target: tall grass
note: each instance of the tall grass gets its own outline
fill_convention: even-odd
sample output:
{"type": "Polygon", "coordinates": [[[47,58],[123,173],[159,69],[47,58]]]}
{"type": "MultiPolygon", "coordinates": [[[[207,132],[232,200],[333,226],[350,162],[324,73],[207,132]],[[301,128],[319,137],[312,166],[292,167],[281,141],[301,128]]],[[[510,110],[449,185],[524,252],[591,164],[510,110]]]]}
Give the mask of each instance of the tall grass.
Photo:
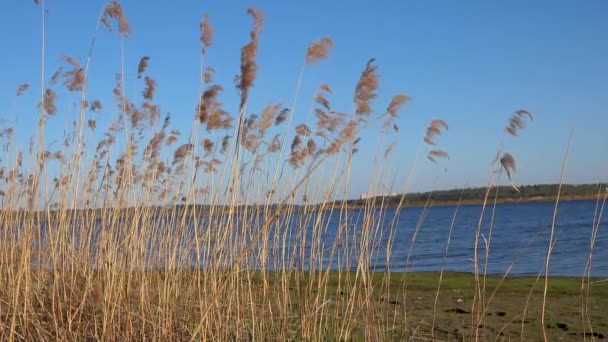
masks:
{"type": "MultiPolygon", "coordinates": [[[[40,113],[39,126],[28,149],[17,145],[13,127],[2,128],[2,208],[0,215],[0,340],[262,340],[439,339],[436,329],[444,274],[442,266],[433,298],[432,324],[411,318],[417,312],[408,293],[410,257],[433,201],[431,192],[413,233],[404,270],[376,270],[375,260],[384,259],[389,265],[401,208],[419,162],[418,158],[407,177],[398,209],[390,212],[383,196],[369,198],[361,208],[352,209],[345,200],[350,187],[352,167],[364,131],[377,131],[375,163],[379,166],[370,178],[370,192],[385,192],[388,170],[382,169],[397,140],[399,110],[410,100],[406,94],[396,94],[385,108],[374,102],[380,82],[378,67],[373,59],[363,65],[349,111],[340,112],[331,106],[332,87],[321,83],[313,99],[315,120],[294,124],[296,105],[301,100],[300,86],[309,68],[329,57],[334,44],[328,36],[303,48],[302,65],[290,104],[272,103],[259,111],[260,115],[247,115],[250,92],[256,80],[259,40],[263,35],[264,13],[256,8],[247,10],[253,21],[249,42],[241,50],[241,68],[235,82],[239,93],[238,114],[227,113],[220,99],[224,88],[214,82],[215,68],[205,64],[207,54],[212,53],[214,28],[211,15],[204,14],[201,21],[200,90],[189,133],[173,129],[170,115],[163,116],[154,98],[157,83],[147,68],[154,58],[143,56],[136,67],[125,60],[124,51],[131,29],[123,6],[110,0],[101,11],[85,62],[64,56],[66,71],[58,70],[47,82],[45,51],[45,0],[40,0],[42,39],[40,113]],[[117,74],[113,105],[96,100],[88,91],[90,65],[95,62],[95,39],[105,28],[118,35],[121,69],[117,74]],[[77,99],[77,114],[72,126],[54,137],[45,123],[61,119],[57,105],[62,98],[77,99]],[[141,97],[127,98],[125,69],[136,69],[141,97]],[[113,113],[111,123],[104,128],[97,121],[99,113],[113,113]],[[102,140],[94,142],[87,138],[103,128],[102,140]]],[[[485,338],[490,332],[479,331],[490,303],[508,271],[486,299],[486,281],[497,192],[487,239],[482,233],[483,211],[476,234],[473,267],[476,289],[471,312],[470,339],[485,338]],[[485,265],[481,267],[477,247],[481,238],[485,241],[485,265]]],[[[438,163],[449,154],[436,146],[436,138],[449,127],[443,119],[432,119],[420,140],[417,154],[425,149],[428,160],[438,163]]],[[[585,329],[592,329],[589,314],[589,293],[592,253],[605,202],[606,194],[594,222],[589,257],[581,290],[585,329]]],[[[496,184],[495,174],[515,172],[515,158],[500,150],[491,171],[484,209],[496,184]]],[[[515,136],[531,113],[519,110],[509,121],[506,132],[515,136]]],[[[460,201],[446,234],[445,263],[460,201]]],[[[17,87],[17,98],[29,90],[28,83],[17,87]]],[[[545,278],[545,296],[549,278],[545,278]]]]}

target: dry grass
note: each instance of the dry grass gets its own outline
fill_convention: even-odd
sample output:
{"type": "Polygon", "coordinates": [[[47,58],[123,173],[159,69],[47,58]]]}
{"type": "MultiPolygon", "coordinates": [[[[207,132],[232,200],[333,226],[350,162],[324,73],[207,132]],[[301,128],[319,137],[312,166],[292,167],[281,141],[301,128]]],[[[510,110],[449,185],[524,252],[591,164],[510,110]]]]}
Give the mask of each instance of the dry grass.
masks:
{"type": "MultiPolygon", "coordinates": [[[[241,49],[241,67],[235,83],[240,95],[239,111],[235,116],[222,109],[221,95],[224,88],[213,82],[214,68],[203,64],[203,57],[211,52],[214,28],[207,13],[200,22],[201,36],[200,96],[189,133],[173,129],[169,114],[161,119],[160,107],[154,102],[157,83],[149,72],[150,56],[142,57],[136,69],[141,98],[129,98],[125,95],[124,44],[132,29],[121,3],[110,1],[102,10],[96,27],[118,28],[122,69],[117,75],[113,94],[117,111],[106,128],[97,117],[110,107],[88,95],[88,69],[94,57],[94,35],[85,63],[65,55],[69,71],[58,70],[46,83],[44,54],[45,2],[41,1],[43,44],[39,126],[27,149],[16,146],[13,127],[2,128],[0,239],[0,340],[398,340],[483,339],[505,335],[480,329],[487,313],[497,305],[496,293],[508,280],[486,276],[492,234],[483,235],[481,215],[475,238],[474,276],[446,282],[443,270],[433,279],[422,275],[374,271],[374,258],[390,260],[401,204],[391,213],[382,199],[370,198],[360,210],[328,204],[335,198],[346,198],[353,159],[363,132],[377,129],[376,172],[370,176],[370,191],[377,191],[388,171],[383,169],[382,158],[387,158],[397,142],[398,125],[394,121],[411,98],[399,92],[381,112],[374,109],[380,78],[374,59],[365,64],[354,91],[351,111],[337,111],[331,106],[332,87],[322,83],[313,99],[315,121],[292,124],[304,71],[328,57],[334,42],[327,36],[303,49],[302,67],[291,104],[270,103],[257,114],[245,115],[249,94],[257,76],[257,54],[265,16],[257,9],[247,10],[253,19],[249,42],[241,49]],[[47,136],[46,120],[58,120],[57,104],[71,92],[77,93],[78,120],[60,136],[47,136]],[[453,316],[446,315],[452,290],[465,281],[468,310],[456,333],[445,330],[453,316]],[[92,132],[103,130],[97,143],[84,138],[85,124],[92,132]],[[479,265],[478,244],[484,239],[486,267],[479,265]],[[330,233],[337,235],[330,245],[324,237],[330,233]]],[[[590,298],[592,254],[606,199],[605,193],[594,218],[589,258],[580,291],[582,324],[591,334],[597,319],[591,311],[590,298]]],[[[443,119],[432,119],[420,144],[429,144],[428,159],[448,158],[447,151],[436,148],[436,138],[449,128],[443,119]]],[[[503,169],[511,179],[516,159],[506,152],[492,166],[484,209],[503,169]]],[[[511,117],[505,132],[515,136],[533,115],[522,109],[511,117]]],[[[411,242],[408,260],[432,203],[430,195],[411,242]]],[[[546,298],[551,298],[549,278],[545,278],[542,312],[532,311],[545,317],[546,298]]],[[[452,229],[459,210],[456,206],[444,251],[447,258],[452,229]]],[[[532,293],[536,284],[519,285],[513,293],[532,293]]],[[[22,96],[31,86],[27,82],[17,86],[15,96],[22,96]]],[[[415,164],[405,182],[404,195],[410,187],[415,164]]],[[[544,323],[531,334],[539,336],[544,323]]]]}

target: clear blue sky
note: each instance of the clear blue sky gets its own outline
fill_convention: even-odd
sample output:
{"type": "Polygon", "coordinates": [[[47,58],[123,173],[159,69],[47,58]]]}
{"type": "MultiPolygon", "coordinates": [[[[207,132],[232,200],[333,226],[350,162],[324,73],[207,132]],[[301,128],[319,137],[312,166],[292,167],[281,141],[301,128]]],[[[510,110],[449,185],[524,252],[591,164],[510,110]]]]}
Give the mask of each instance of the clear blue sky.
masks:
{"type": "MultiPolygon", "coordinates": [[[[402,112],[398,145],[388,163],[397,173],[398,191],[414,161],[414,152],[428,122],[434,118],[444,118],[451,127],[437,142],[452,155],[438,167],[421,157],[412,190],[428,190],[444,166],[449,171],[439,179],[437,188],[448,188],[486,184],[489,165],[503,136],[503,128],[514,109],[525,108],[535,114],[535,121],[516,138],[506,138],[504,147],[517,158],[518,166],[515,183],[557,183],[570,129],[574,122],[576,129],[566,181],[572,183],[608,181],[608,24],[608,1],[522,1],[500,2],[478,1],[463,2],[447,1],[296,1],[252,2],[187,0],[181,1],[146,1],[124,0],[123,5],[134,32],[126,42],[127,93],[140,92],[142,85],[134,86],[135,72],[140,56],[151,56],[149,72],[159,83],[156,100],[165,112],[172,112],[175,125],[185,131],[189,130],[198,94],[199,51],[200,47],[198,26],[202,13],[209,12],[216,31],[214,44],[205,62],[218,70],[217,79],[227,89],[222,99],[234,113],[237,103],[232,81],[238,71],[241,46],[247,42],[251,21],[244,11],[252,4],[264,10],[267,19],[260,40],[259,73],[248,108],[254,113],[267,103],[281,100],[290,103],[306,46],[324,35],[331,35],[336,45],[329,59],[306,70],[295,118],[299,122],[311,117],[312,97],[318,84],[325,81],[334,88],[333,105],[336,109],[349,110],[355,84],[367,60],[374,56],[380,69],[381,87],[375,108],[382,111],[395,93],[406,92],[413,100],[402,112]]],[[[23,143],[35,125],[37,96],[39,92],[40,11],[33,1],[11,1],[0,14],[0,38],[3,48],[0,79],[0,116],[15,121],[23,143]],[[30,93],[15,102],[14,89],[22,82],[32,83],[30,93]]],[[[47,4],[47,78],[60,64],[60,55],[65,54],[84,60],[104,0],[49,0],[47,4]]],[[[89,88],[93,98],[107,99],[104,105],[110,106],[114,74],[121,68],[117,34],[103,31],[99,36],[91,67],[89,88]]],[[[352,195],[367,191],[366,182],[374,164],[370,162],[375,148],[375,134],[365,134],[362,152],[355,158],[352,195]]],[[[75,115],[67,104],[53,129],[62,129],[68,115],[75,115]]]]}

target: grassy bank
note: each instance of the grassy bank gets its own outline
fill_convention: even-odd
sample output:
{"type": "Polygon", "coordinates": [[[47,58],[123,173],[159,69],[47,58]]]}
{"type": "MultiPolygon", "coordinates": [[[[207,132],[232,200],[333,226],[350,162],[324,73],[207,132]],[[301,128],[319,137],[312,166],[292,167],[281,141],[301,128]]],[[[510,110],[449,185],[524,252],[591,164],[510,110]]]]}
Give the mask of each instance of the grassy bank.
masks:
{"type": "MultiPolygon", "coordinates": [[[[477,336],[482,340],[512,340],[533,341],[542,340],[540,309],[543,293],[542,281],[535,277],[516,277],[486,276],[484,303],[475,302],[476,288],[474,274],[444,273],[438,289],[440,273],[371,273],[364,275],[353,272],[268,272],[239,270],[224,290],[200,284],[218,284],[229,275],[200,270],[173,272],[119,272],[95,271],[86,276],[74,269],[75,277],[63,274],[58,279],[48,272],[33,272],[31,295],[35,302],[29,319],[38,323],[28,326],[15,325],[16,336],[26,339],[47,340],[56,337],[60,339],[95,339],[109,323],[121,328],[113,333],[115,338],[123,340],[144,339],[186,340],[191,337],[248,340],[263,337],[272,339],[297,340],[305,336],[330,340],[350,339],[356,341],[374,339],[399,341],[411,338],[415,341],[432,340],[470,340],[477,336]],[[202,332],[199,326],[206,320],[216,322],[202,332]],[[108,321],[107,311],[113,312],[114,317],[108,321]],[[213,309],[212,318],[206,313],[213,309]]],[[[608,280],[591,279],[588,298],[581,290],[581,279],[553,277],[548,290],[547,318],[545,324],[551,340],[577,341],[587,338],[606,339],[608,324],[604,309],[608,306],[608,280]],[[581,312],[581,302],[589,302],[588,312],[581,312]]],[[[10,316],[10,304],[2,301],[0,307],[5,323],[10,316]]],[[[5,298],[5,290],[0,290],[0,298],[5,298]]]]}

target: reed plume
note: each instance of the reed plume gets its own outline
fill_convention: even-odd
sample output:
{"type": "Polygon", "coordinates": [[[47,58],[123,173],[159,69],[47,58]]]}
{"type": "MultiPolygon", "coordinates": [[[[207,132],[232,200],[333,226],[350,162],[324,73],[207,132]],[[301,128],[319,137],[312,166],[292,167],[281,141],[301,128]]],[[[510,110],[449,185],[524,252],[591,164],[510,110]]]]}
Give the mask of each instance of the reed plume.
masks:
{"type": "Polygon", "coordinates": [[[509,179],[510,181],[511,179],[511,172],[516,172],[516,163],[514,157],[509,153],[504,153],[502,157],[500,159],[500,163],[502,167],[506,173],[509,179]]]}
{"type": "Polygon", "coordinates": [[[88,126],[91,130],[91,131],[95,132],[94,131],[96,128],[96,122],[95,120],[89,119],[88,122],[88,126]]]}
{"type": "Polygon", "coordinates": [[[48,87],[52,87],[55,86],[59,78],[62,75],[63,71],[63,67],[59,67],[52,75],[49,81],[48,86],[48,87]]]}
{"type": "Polygon", "coordinates": [[[269,144],[267,150],[268,153],[272,153],[277,152],[281,149],[280,134],[275,134],[275,135],[269,144]]]}
{"type": "Polygon", "coordinates": [[[252,7],[247,10],[247,12],[253,19],[253,27],[250,33],[250,42],[241,48],[241,55],[240,74],[236,78],[236,85],[238,90],[240,91],[241,97],[239,108],[243,108],[247,101],[249,89],[252,87],[257,73],[257,66],[256,59],[259,43],[259,36],[263,26],[264,16],[261,11],[252,7]]]}
{"type": "Polygon", "coordinates": [[[72,66],[72,70],[69,71],[64,74],[64,84],[69,91],[80,91],[83,89],[85,82],[85,77],[83,69],[79,61],[71,57],[67,56],[64,56],[61,58],[72,66]]]}
{"type": "Polygon", "coordinates": [[[209,23],[209,14],[205,13],[203,16],[199,26],[200,26],[200,30],[201,34],[200,39],[202,46],[201,52],[203,55],[206,53],[206,49],[212,45],[213,41],[213,36],[214,30],[213,26],[209,23]]]}
{"type": "Polygon", "coordinates": [[[447,152],[443,150],[439,149],[437,149],[429,151],[428,155],[428,159],[435,163],[437,163],[436,158],[448,158],[449,160],[449,156],[447,152]]]}
{"type": "Polygon", "coordinates": [[[205,155],[206,156],[210,156],[213,151],[214,146],[215,146],[214,142],[209,139],[205,138],[202,141],[203,151],[204,149],[205,155]]]}
{"type": "Polygon", "coordinates": [[[358,115],[368,115],[372,113],[372,109],[370,103],[376,96],[376,92],[379,85],[379,77],[377,71],[377,66],[374,65],[375,59],[370,59],[367,64],[357,84],[355,92],[354,101],[356,105],[356,111],[358,115]]]}
{"type": "Polygon", "coordinates": [[[144,99],[148,100],[152,100],[154,96],[157,84],[155,80],[147,76],[146,76],[144,80],[146,85],[146,87],[144,90],[142,96],[143,94],[144,99]]]}
{"type": "Polygon", "coordinates": [[[325,83],[323,83],[319,86],[319,90],[320,89],[326,92],[331,94],[332,92],[333,94],[333,91],[329,85],[325,83]]]}
{"type": "Polygon", "coordinates": [[[441,134],[442,127],[443,128],[448,129],[448,125],[447,124],[444,120],[440,119],[436,119],[431,121],[431,122],[428,127],[427,125],[426,133],[424,138],[424,142],[430,145],[434,145],[436,144],[434,140],[435,137],[441,134]]]}
{"type": "Polygon", "coordinates": [[[90,105],[90,110],[94,112],[98,112],[103,108],[102,103],[100,100],[96,99],[97,100],[93,100],[90,105]]]}
{"type": "Polygon", "coordinates": [[[404,104],[405,105],[410,99],[410,97],[404,94],[396,94],[392,99],[388,107],[387,106],[387,111],[392,117],[396,117],[398,116],[398,112],[404,104]]]}
{"type": "Polygon", "coordinates": [[[274,122],[275,126],[282,124],[287,118],[289,111],[289,109],[285,108],[281,110],[281,111],[277,117],[276,117],[274,122]]]}
{"type": "Polygon", "coordinates": [[[178,163],[183,161],[188,154],[193,150],[194,146],[193,144],[184,144],[180,146],[179,146],[174,153],[174,158],[172,164],[174,165],[178,163]]]}
{"type": "Polygon", "coordinates": [[[312,43],[308,46],[305,60],[308,65],[313,64],[320,60],[327,58],[329,54],[330,49],[335,45],[330,37],[324,36],[317,42],[312,43]]]}
{"type": "Polygon", "coordinates": [[[215,68],[209,66],[204,69],[203,77],[203,81],[207,84],[212,83],[214,78],[215,68]]]}
{"type": "Polygon", "coordinates": [[[275,104],[270,104],[265,107],[262,111],[260,123],[260,134],[263,136],[265,133],[273,124],[278,118],[280,108],[282,107],[282,103],[277,103],[275,104]]]}
{"type": "Polygon", "coordinates": [[[507,126],[505,129],[510,135],[514,136],[518,136],[518,130],[524,129],[526,127],[525,118],[527,118],[531,121],[533,121],[533,117],[531,113],[526,110],[520,109],[515,112],[511,117],[507,126]]]}
{"type": "Polygon", "coordinates": [[[131,34],[131,28],[128,20],[127,19],[121,4],[114,0],[105,6],[102,16],[100,20],[103,25],[109,30],[111,31],[111,19],[114,19],[117,23],[119,32],[122,36],[127,37],[131,34]]]}
{"type": "Polygon", "coordinates": [[[57,109],[55,103],[57,96],[55,92],[50,88],[47,88],[44,94],[42,101],[39,105],[48,116],[52,116],[56,113],[57,109]]]}
{"type": "Polygon", "coordinates": [[[25,91],[27,91],[30,87],[30,85],[26,83],[23,83],[17,87],[16,94],[18,97],[23,95],[25,91]]]}
{"type": "MultiPolygon", "coordinates": [[[[427,144],[432,146],[436,146],[435,137],[442,134],[442,129],[448,129],[448,124],[444,120],[440,119],[433,119],[427,127],[425,135],[423,140],[427,144]]],[[[437,158],[449,158],[448,154],[446,151],[439,149],[433,149],[427,153],[427,158],[434,163],[437,164],[437,158]]]]}
{"type": "Polygon", "coordinates": [[[227,135],[222,138],[221,148],[220,152],[223,154],[225,154],[229,148],[231,136],[227,135]]]}
{"type": "Polygon", "coordinates": [[[311,134],[311,130],[308,125],[304,124],[298,124],[300,125],[296,126],[295,130],[298,135],[306,136],[310,136],[311,134]]]}
{"type": "Polygon", "coordinates": [[[140,60],[138,64],[137,71],[137,78],[141,78],[142,75],[146,70],[148,66],[148,62],[150,58],[149,56],[143,56],[140,60]]]}

